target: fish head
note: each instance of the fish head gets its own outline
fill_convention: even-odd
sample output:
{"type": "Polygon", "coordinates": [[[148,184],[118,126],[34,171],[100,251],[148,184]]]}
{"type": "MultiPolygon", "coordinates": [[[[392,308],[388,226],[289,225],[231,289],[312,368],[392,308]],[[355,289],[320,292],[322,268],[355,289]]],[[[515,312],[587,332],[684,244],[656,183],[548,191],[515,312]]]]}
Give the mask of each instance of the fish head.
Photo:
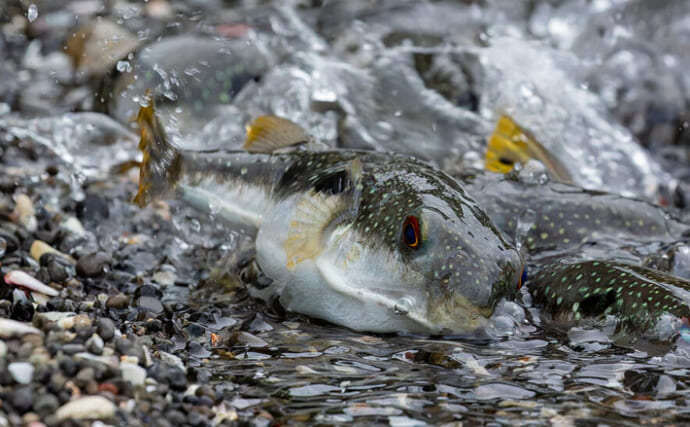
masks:
{"type": "Polygon", "coordinates": [[[380,253],[388,253],[385,257],[371,256],[366,268],[375,271],[378,280],[369,280],[379,297],[390,302],[389,306],[428,332],[468,333],[484,326],[500,298],[513,295],[519,285],[524,263],[519,253],[504,237],[481,207],[467,195],[458,183],[438,170],[418,166],[408,174],[397,172],[386,175],[386,182],[378,183],[387,191],[364,199],[357,222],[362,246],[370,245],[372,241],[382,242],[380,253]]]}
{"type": "Polygon", "coordinates": [[[477,329],[484,325],[500,299],[513,294],[518,287],[523,266],[523,262],[517,250],[507,243],[484,212],[475,203],[464,203],[457,199],[450,204],[440,198],[425,196],[422,207],[406,217],[401,226],[400,253],[408,269],[415,273],[410,276],[415,277],[426,301],[421,301],[420,311],[427,323],[440,330],[462,333],[477,329]],[[414,230],[416,220],[418,224],[420,239],[418,246],[412,247],[414,230]]]}

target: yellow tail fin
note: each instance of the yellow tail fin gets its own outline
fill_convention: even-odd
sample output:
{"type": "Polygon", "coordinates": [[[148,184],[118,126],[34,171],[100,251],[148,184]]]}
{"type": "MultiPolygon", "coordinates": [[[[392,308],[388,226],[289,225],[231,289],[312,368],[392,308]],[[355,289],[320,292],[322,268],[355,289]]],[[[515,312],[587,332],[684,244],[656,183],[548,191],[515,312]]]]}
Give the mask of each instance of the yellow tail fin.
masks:
{"type": "Polygon", "coordinates": [[[153,98],[150,89],[146,94],[146,106],[141,106],[137,118],[137,122],[141,130],[141,135],[139,147],[143,154],[143,158],[140,167],[139,190],[133,201],[140,206],[144,206],[153,200],[167,196],[172,190],[178,180],[181,169],[181,161],[178,149],[168,141],[164,128],[156,116],[153,98]]]}

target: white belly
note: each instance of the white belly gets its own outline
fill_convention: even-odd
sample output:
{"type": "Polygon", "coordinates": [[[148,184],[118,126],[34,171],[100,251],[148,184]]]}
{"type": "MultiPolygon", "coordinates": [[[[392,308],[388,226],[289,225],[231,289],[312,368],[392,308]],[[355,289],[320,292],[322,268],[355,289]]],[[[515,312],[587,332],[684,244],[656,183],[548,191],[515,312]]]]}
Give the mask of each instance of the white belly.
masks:
{"type": "MultiPolygon", "coordinates": [[[[275,281],[269,287],[260,290],[252,289],[252,295],[266,301],[272,296],[278,296],[281,304],[286,310],[300,313],[325,320],[357,330],[375,332],[397,332],[404,331],[426,333],[430,332],[429,328],[412,320],[407,316],[397,313],[388,305],[384,304],[377,298],[367,298],[367,293],[359,294],[351,284],[345,292],[341,286],[333,285],[324,277],[324,273],[351,283],[360,275],[355,271],[350,272],[356,277],[350,275],[347,269],[338,267],[335,263],[321,255],[315,259],[304,260],[291,269],[287,269],[287,257],[284,244],[287,237],[287,232],[295,210],[296,198],[290,198],[278,204],[275,209],[266,216],[258,232],[256,242],[256,260],[263,273],[275,281]]],[[[367,289],[367,284],[361,283],[361,290],[367,289]]]]}

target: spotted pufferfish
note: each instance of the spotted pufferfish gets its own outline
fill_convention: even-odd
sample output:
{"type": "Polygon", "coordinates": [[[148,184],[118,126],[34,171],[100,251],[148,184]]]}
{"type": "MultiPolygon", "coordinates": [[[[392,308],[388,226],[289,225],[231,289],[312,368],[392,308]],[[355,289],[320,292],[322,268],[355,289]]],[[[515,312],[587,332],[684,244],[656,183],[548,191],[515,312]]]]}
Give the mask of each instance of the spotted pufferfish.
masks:
{"type": "Polygon", "coordinates": [[[171,145],[149,99],[149,105],[140,109],[138,120],[142,134],[140,144],[143,155],[140,171],[140,189],[134,201],[143,206],[155,199],[178,198],[200,210],[256,230],[256,264],[264,275],[272,280],[265,287],[249,286],[254,296],[267,301],[278,301],[287,311],[293,311],[358,330],[374,332],[391,332],[471,334],[485,327],[499,299],[513,295],[522,277],[523,261],[518,251],[508,242],[489,217],[455,180],[432,166],[406,156],[376,152],[338,150],[308,151],[298,146],[309,139],[303,130],[291,122],[274,116],[262,116],[249,125],[245,151],[186,151],[171,145]]]}

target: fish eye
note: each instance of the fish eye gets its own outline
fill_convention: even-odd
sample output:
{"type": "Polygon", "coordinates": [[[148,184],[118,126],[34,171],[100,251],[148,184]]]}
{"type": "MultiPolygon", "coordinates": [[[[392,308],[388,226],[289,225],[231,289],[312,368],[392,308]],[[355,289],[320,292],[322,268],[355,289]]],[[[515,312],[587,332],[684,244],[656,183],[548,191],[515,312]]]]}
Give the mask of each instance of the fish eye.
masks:
{"type": "Polygon", "coordinates": [[[527,280],[527,267],[523,268],[521,275],[518,282],[517,289],[518,291],[527,280]]]}
{"type": "Polygon", "coordinates": [[[514,163],[513,161],[509,159],[504,157],[500,157],[498,160],[500,163],[508,166],[512,166],[514,163]]]}
{"type": "Polygon", "coordinates": [[[403,224],[402,232],[402,236],[404,241],[408,247],[415,249],[419,247],[421,243],[421,235],[418,218],[415,216],[408,216],[405,220],[403,224]]]}

